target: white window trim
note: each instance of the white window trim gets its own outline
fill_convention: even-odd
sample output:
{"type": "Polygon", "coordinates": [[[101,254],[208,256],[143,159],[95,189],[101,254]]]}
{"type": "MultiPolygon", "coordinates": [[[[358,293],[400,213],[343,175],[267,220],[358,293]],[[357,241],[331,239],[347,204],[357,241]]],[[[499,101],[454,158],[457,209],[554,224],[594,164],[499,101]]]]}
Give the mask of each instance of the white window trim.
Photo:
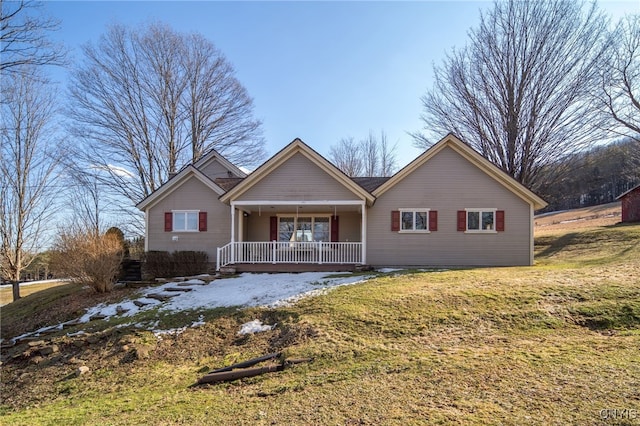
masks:
{"type": "Polygon", "coordinates": [[[466,215],[465,216],[465,229],[466,227],[465,233],[474,234],[497,234],[496,225],[496,214],[497,208],[465,208],[466,215]],[[489,230],[482,229],[472,230],[467,229],[468,225],[468,212],[480,212],[480,223],[482,220],[482,212],[493,212],[493,229],[489,230]]]}
{"type": "Polygon", "coordinates": [[[281,218],[294,218],[294,229],[298,228],[297,227],[297,218],[312,218],[312,233],[313,231],[314,218],[330,218],[329,225],[329,240],[331,240],[331,223],[333,215],[331,214],[315,214],[311,213],[297,214],[292,214],[280,213],[276,214],[278,221],[278,241],[283,241],[280,238],[280,222],[281,218]]]}
{"type": "MultiPolygon", "coordinates": [[[[172,210],[172,232],[185,233],[195,233],[200,232],[199,221],[199,216],[200,210],[172,210]],[[178,230],[175,229],[175,221],[174,223],[175,214],[187,214],[190,213],[196,213],[196,229],[192,230],[188,229],[178,230]]],[[[187,221],[185,219],[185,226],[187,225],[187,221]]]]}
{"type": "Polygon", "coordinates": [[[429,221],[429,216],[430,208],[399,208],[400,216],[399,220],[400,220],[398,233],[408,233],[421,234],[432,233],[429,229],[430,224],[429,221]],[[406,230],[402,229],[402,216],[403,212],[410,212],[414,213],[414,222],[413,224],[415,229],[415,212],[426,212],[426,229],[416,230],[417,229],[406,230]]]}

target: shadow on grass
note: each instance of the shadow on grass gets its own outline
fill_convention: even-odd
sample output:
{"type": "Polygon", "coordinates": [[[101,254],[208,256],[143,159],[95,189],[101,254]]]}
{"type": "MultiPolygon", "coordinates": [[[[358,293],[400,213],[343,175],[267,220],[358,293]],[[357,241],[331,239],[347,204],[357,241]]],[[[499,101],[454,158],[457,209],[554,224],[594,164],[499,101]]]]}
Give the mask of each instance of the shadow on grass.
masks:
{"type": "MultiPolygon", "coordinates": [[[[537,256],[544,257],[550,257],[556,254],[561,251],[568,246],[574,243],[578,234],[576,233],[570,233],[562,236],[558,238],[553,239],[549,245],[542,251],[537,256]]],[[[539,244],[544,245],[548,240],[545,238],[544,240],[540,239],[539,244]]]]}
{"type": "Polygon", "coordinates": [[[592,304],[588,304],[575,308],[571,310],[577,324],[594,331],[599,331],[617,329],[637,329],[640,325],[640,304],[636,302],[628,302],[630,303],[603,304],[605,303],[592,304]]]}

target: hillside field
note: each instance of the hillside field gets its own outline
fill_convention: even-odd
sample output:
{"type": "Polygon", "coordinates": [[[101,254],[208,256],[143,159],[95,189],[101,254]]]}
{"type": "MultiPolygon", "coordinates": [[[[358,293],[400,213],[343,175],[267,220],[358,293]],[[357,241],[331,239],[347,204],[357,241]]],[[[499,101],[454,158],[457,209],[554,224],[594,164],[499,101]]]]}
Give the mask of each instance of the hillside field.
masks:
{"type": "MultiPolygon", "coordinates": [[[[621,225],[604,210],[563,216],[566,212],[536,218],[536,265],[532,267],[488,268],[424,271],[394,271],[280,308],[223,308],[175,313],[141,312],[138,321],[153,319],[169,327],[180,327],[200,320],[201,326],[162,336],[119,324],[118,320],[92,322],[92,326],[51,334],[47,344],[57,349],[48,355],[24,344],[2,350],[2,377],[0,423],[15,425],[59,424],[252,425],[371,425],[454,424],[555,425],[577,424],[640,425],[640,224],[621,225]],[[192,386],[200,376],[213,369],[281,350],[287,358],[311,358],[311,362],[294,365],[282,371],[220,384],[192,386]],[[240,325],[257,319],[276,328],[255,334],[237,335],[240,325]],[[79,366],[89,367],[86,374],[75,374],[79,366]]],[[[13,331],[19,332],[21,316],[40,316],[46,310],[56,324],[82,311],[80,302],[70,303],[83,293],[77,288],[62,286],[41,293],[64,289],[63,299],[35,294],[1,308],[2,321],[11,316],[13,331]]],[[[116,293],[109,298],[125,297],[116,293]]]]}

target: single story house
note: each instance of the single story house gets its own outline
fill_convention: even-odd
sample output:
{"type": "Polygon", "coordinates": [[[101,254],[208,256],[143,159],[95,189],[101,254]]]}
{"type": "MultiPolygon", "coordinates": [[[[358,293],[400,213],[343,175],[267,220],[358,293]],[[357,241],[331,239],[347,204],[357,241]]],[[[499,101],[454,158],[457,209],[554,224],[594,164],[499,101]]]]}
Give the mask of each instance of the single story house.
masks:
{"type": "Polygon", "coordinates": [[[621,201],[621,219],[623,223],[636,222],[640,222],[640,184],[618,196],[616,199],[621,201]]]}
{"type": "Polygon", "coordinates": [[[349,177],[300,139],[294,140],[250,174],[246,174],[214,150],[194,163],[187,166],[136,206],[145,213],[146,236],[144,249],[168,251],[194,250],[207,252],[217,268],[232,265],[239,271],[335,270],[356,265],[411,267],[533,265],[533,212],[546,206],[546,202],[502,171],[454,135],[449,134],[391,177],[349,177]]]}

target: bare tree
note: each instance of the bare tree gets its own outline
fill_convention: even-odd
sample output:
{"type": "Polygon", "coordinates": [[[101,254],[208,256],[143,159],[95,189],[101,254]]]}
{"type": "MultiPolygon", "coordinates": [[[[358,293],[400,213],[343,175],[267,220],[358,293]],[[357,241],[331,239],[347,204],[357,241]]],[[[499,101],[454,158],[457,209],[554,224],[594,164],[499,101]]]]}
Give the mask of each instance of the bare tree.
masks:
{"type": "MultiPolygon", "coordinates": [[[[640,15],[629,15],[623,18],[611,34],[611,39],[613,46],[611,55],[607,57],[608,60],[602,62],[600,87],[595,96],[596,104],[612,119],[613,123],[609,128],[614,134],[626,136],[634,139],[640,144],[640,15]]],[[[640,156],[640,145],[638,149],[640,156]]]]}
{"type": "Polygon", "coordinates": [[[341,138],[337,144],[330,147],[329,154],[329,158],[333,163],[337,167],[346,174],[351,177],[360,176],[364,168],[363,161],[360,151],[360,144],[352,137],[341,138]]]}
{"type": "Polygon", "coordinates": [[[65,168],[67,175],[68,196],[70,203],[71,213],[70,218],[71,222],[66,228],[77,227],[87,234],[97,236],[106,228],[104,215],[109,209],[102,194],[98,179],[94,174],[83,171],[77,171],[72,165],[65,168]]]}
{"type": "Polygon", "coordinates": [[[454,50],[440,67],[435,67],[435,86],[422,97],[424,130],[427,134],[415,134],[416,146],[427,147],[444,134],[453,132],[506,172],[525,185],[535,187],[541,170],[548,163],[585,147],[602,136],[598,129],[602,117],[589,101],[589,93],[597,82],[597,63],[603,59],[607,49],[605,39],[607,21],[594,4],[585,7],[584,2],[561,0],[527,1],[496,1],[489,12],[481,14],[479,27],[470,30],[468,45],[461,50],[454,50]]]}
{"type": "Polygon", "coordinates": [[[234,76],[233,69],[211,43],[200,36],[180,34],[163,24],[152,24],[137,30],[119,25],[111,26],[96,46],[88,44],[83,48],[84,60],[73,73],[70,89],[71,101],[69,115],[73,121],[72,129],[80,141],[76,155],[84,168],[101,169],[100,184],[136,203],[150,194],[166,181],[169,175],[213,148],[237,164],[251,166],[261,162],[264,156],[264,142],[259,121],[252,118],[252,100],[234,76]]]}
{"type": "Polygon", "coordinates": [[[24,70],[24,65],[61,65],[65,63],[65,51],[61,46],[51,41],[48,37],[49,32],[57,30],[60,24],[57,20],[42,15],[40,11],[41,4],[33,1],[0,1],[0,70],[2,74],[24,70]]]}
{"type": "Polygon", "coordinates": [[[55,111],[55,103],[54,94],[47,82],[32,66],[28,69],[24,66],[17,72],[3,76],[1,84],[2,99],[0,165],[1,186],[0,209],[0,228],[2,232],[2,240],[0,246],[0,255],[2,259],[2,277],[14,281],[13,292],[14,301],[20,297],[18,283],[21,273],[30,263],[41,247],[44,233],[55,211],[52,188],[57,178],[56,170],[59,163],[59,156],[52,126],[52,121],[55,111]]]}
{"type": "Polygon", "coordinates": [[[368,136],[360,142],[360,151],[361,149],[364,168],[363,172],[365,176],[377,176],[379,167],[379,145],[372,131],[370,131],[368,136]]]}
{"type": "Polygon", "coordinates": [[[380,176],[390,176],[394,174],[396,169],[397,164],[396,153],[397,147],[397,143],[392,146],[389,144],[388,139],[385,132],[381,130],[379,144],[379,148],[380,176]]]}
{"type": "Polygon", "coordinates": [[[372,131],[370,131],[368,137],[357,142],[351,137],[341,139],[337,144],[330,147],[329,154],[329,159],[346,174],[352,177],[361,176],[388,176],[392,175],[396,167],[396,159],[395,155],[396,145],[390,147],[385,133],[381,130],[380,141],[376,138],[372,131]]]}
{"type": "Polygon", "coordinates": [[[188,86],[186,95],[183,102],[183,109],[187,111],[189,127],[188,137],[191,143],[192,161],[196,161],[205,153],[214,148],[234,162],[248,166],[254,165],[266,156],[260,137],[260,121],[252,119],[253,111],[253,103],[246,90],[234,76],[235,72],[232,66],[215,46],[199,34],[192,34],[186,37],[187,54],[185,58],[185,69],[188,86]]]}

